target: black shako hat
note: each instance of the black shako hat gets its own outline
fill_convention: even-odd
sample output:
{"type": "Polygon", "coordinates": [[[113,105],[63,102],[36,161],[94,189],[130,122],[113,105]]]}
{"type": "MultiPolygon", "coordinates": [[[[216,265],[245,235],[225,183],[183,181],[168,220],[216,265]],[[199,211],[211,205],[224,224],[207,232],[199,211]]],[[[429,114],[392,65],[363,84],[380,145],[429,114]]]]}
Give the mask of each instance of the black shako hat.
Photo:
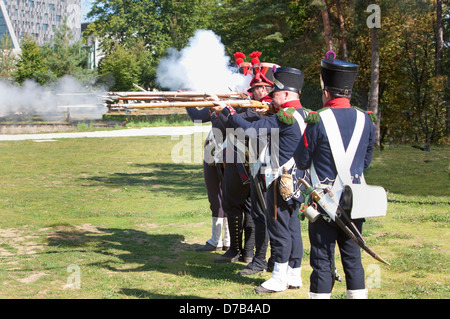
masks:
{"type": "Polygon", "coordinates": [[[274,80],[273,78],[274,86],[273,91],[269,94],[272,98],[273,92],[280,90],[285,90],[300,93],[303,85],[304,79],[304,75],[303,71],[294,68],[286,67],[280,67],[276,68],[273,74],[274,80]]]}
{"type": "Polygon", "coordinates": [[[351,97],[353,85],[355,81],[359,67],[358,65],[348,62],[335,59],[336,55],[333,51],[326,52],[325,59],[321,59],[321,83],[322,89],[326,90],[336,97],[345,97],[349,98],[351,97]]]}

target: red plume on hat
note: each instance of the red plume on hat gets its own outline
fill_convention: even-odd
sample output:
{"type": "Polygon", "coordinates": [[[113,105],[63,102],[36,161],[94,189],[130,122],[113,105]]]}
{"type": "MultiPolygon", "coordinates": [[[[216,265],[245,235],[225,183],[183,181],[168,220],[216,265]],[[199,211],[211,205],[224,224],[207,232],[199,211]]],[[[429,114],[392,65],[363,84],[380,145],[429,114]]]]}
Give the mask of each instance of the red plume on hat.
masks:
{"type": "Polygon", "coordinates": [[[250,89],[247,91],[251,92],[254,87],[259,86],[274,86],[274,82],[267,78],[266,76],[268,69],[267,67],[264,68],[264,72],[262,72],[261,67],[261,63],[259,59],[262,53],[257,51],[253,51],[249,56],[253,58],[251,62],[254,68],[254,73],[255,75],[250,84],[250,89]]]}
{"type": "Polygon", "coordinates": [[[246,58],[245,54],[241,52],[236,52],[234,55],[234,56],[236,59],[236,63],[238,66],[242,63],[243,63],[245,58],[246,58]]]}
{"type": "Polygon", "coordinates": [[[255,65],[260,63],[259,57],[261,56],[262,52],[254,51],[248,55],[253,58],[251,61],[252,65],[255,65]]]}

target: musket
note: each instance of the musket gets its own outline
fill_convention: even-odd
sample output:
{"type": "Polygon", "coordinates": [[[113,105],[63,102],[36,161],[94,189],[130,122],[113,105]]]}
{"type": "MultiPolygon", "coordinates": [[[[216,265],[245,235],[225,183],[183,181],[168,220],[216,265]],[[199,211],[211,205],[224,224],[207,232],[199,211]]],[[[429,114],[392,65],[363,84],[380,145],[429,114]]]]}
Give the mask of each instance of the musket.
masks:
{"type": "Polygon", "coordinates": [[[133,86],[143,92],[148,92],[148,91],[134,83],[133,82],[133,86]]]}
{"type": "MultiPolygon", "coordinates": [[[[366,243],[364,239],[354,224],[347,215],[343,208],[337,203],[337,210],[335,215],[331,214],[328,210],[324,208],[324,211],[329,215],[331,219],[335,221],[339,228],[345,232],[354,242],[375,259],[387,265],[391,265],[382,258],[366,245],[366,243]]],[[[305,180],[303,178],[299,178],[299,181],[306,187],[307,191],[311,196],[314,202],[320,205],[324,203],[321,202],[323,198],[321,194],[315,189],[305,180]]]]}
{"type": "MultiPolygon", "coordinates": [[[[211,97],[207,93],[191,91],[180,92],[170,91],[142,91],[138,92],[108,92],[109,97],[115,97],[118,99],[127,100],[142,99],[165,98],[189,97],[206,98],[211,97]]],[[[215,95],[221,99],[246,99],[247,95],[240,93],[220,93],[215,95]]]]}
{"type": "MultiPolygon", "coordinates": [[[[141,109],[154,108],[177,107],[215,107],[214,101],[194,101],[192,102],[162,102],[140,103],[116,104],[109,105],[112,107],[121,107],[129,109],[141,109]]],[[[252,100],[225,100],[221,101],[233,107],[245,107],[264,108],[269,109],[269,103],[265,102],[261,102],[252,100]]]]}

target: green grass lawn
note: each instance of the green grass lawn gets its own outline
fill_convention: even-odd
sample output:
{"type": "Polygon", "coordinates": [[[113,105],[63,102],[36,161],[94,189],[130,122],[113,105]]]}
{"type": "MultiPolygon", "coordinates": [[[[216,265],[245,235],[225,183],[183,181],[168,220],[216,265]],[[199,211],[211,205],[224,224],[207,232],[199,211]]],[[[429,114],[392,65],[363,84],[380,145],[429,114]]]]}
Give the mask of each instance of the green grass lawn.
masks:
{"type": "MultiPolygon", "coordinates": [[[[132,298],[211,298],[258,299],[271,298],[306,299],[309,287],[309,245],[306,222],[302,222],[304,246],[303,288],[267,296],[256,295],[252,289],[270,277],[271,272],[246,278],[236,275],[246,264],[215,264],[214,259],[220,252],[196,252],[195,248],[203,244],[211,236],[211,218],[204,183],[201,163],[186,164],[173,163],[170,152],[177,141],[168,137],[131,137],[127,138],[103,138],[63,139],[52,142],[21,141],[0,143],[0,286],[0,298],[132,298]]],[[[397,146],[374,154],[373,164],[366,173],[367,183],[384,186],[388,191],[388,216],[368,220],[364,227],[364,235],[370,247],[392,265],[388,266],[379,263],[364,252],[363,257],[370,298],[448,298],[450,293],[449,250],[449,163],[450,147],[434,147],[431,153],[408,146],[397,146]]],[[[345,282],[335,284],[333,298],[345,298],[345,282]]],[[[338,261],[338,270],[344,274],[338,261]]]]}

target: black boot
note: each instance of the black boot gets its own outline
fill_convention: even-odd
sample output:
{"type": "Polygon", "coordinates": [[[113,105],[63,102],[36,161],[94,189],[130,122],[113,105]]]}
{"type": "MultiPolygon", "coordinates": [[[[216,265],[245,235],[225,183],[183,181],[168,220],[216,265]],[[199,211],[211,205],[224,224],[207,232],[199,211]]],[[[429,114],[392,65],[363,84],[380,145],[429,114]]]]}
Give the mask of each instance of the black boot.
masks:
{"type": "Polygon", "coordinates": [[[236,262],[239,260],[240,254],[242,250],[242,227],[243,215],[227,217],[230,236],[230,248],[226,252],[226,253],[221,256],[217,257],[215,260],[216,263],[227,263],[236,262]]]}
{"type": "Polygon", "coordinates": [[[241,270],[238,274],[244,276],[252,275],[265,272],[268,268],[268,264],[266,260],[266,254],[268,246],[268,235],[266,229],[265,224],[258,223],[254,222],[255,226],[254,230],[255,236],[255,251],[253,259],[248,264],[245,269],[241,270]]]}
{"type": "Polygon", "coordinates": [[[244,240],[244,245],[241,260],[242,261],[246,263],[250,263],[253,259],[255,252],[255,225],[251,216],[250,213],[245,213],[244,216],[243,234],[244,240]]]}

